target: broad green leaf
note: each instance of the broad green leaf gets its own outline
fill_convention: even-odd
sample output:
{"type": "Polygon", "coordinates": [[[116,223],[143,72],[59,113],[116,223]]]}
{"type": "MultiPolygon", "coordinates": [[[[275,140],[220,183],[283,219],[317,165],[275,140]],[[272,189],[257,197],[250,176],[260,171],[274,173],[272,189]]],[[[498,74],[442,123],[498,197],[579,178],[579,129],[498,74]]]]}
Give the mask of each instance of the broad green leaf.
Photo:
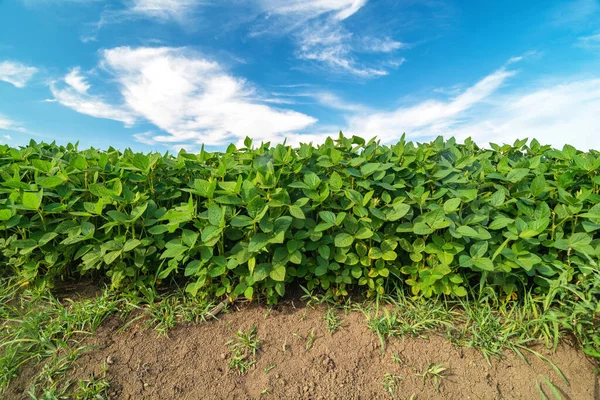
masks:
{"type": "Polygon", "coordinates": [[[43,187],[46,188],[53,188],[65,182],[65,179],[59,176],[53,176],[49,177],[45,177],[38,180],[38,184],[43,187]]]}
{"type": "Polygon", "coordinates": [[[304,213],[301,208],[295,205],[291,205],[289,208],[290,215],[291,215],[295,218],[301,219],[305,219],[305,217],[304,213]]]}
{"type": "Polygon", "coordinates": [[[547,183],[543,175],[537,175],[532,181],[530,187],[533,196],[538,197],[545,192],[547,187],[547,183]]]}
{"type": "Polygon", "coordinates": [[[443,208],[445,213],[448,214],[452,213],[458,210],[459,206],[460,206],[461,200],[460,198],[452,198],[454,199],[450,199],[445,202],[443,208]]]}
{"type": "Polygon", "coordinates": [[[353,236],[350,235],[346,233],[341,233],[335,236],[335,246],[338,247],[347,247],[351,246],[354,240],[353,236]]]}
{"type": "Polygon", "coordinates": [[[386,219],[389,221],[396,221],[405,216],[410,210],[410,205],[402,203],[398,204],[396,204],[393,208],[386,213],[386,219]]]}
{"type": "Polygon", "coordinates": [[[265,248],[269,242],[269,237],[267,234],[261,233],[256,233],[251,237],[248,248],[248,251],[253,252],[257,252],[265,248]]]}
{"type": "Polygon", "coordinates": [[[25,192],[22,197],[23,201],[23,206],[30,210],[38,210],[40,207],[42,201],[43,193],[42,191],[34,193],[30,192],[25,192]]]}
{"type": "Polygon", "coordinates": [[[283,282],[285,280],[286,272],[286,267],[284,266],[276,266],[270,271],[269,276],[275,281],[283,282]]]}

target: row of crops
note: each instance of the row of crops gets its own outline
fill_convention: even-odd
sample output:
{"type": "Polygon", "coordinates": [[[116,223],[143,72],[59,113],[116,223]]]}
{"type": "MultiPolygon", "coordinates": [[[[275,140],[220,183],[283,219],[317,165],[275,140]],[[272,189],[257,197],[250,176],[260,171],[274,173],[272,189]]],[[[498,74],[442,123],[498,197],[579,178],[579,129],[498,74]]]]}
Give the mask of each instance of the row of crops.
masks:
{"type": "Polygon", "coordinates": [[[224,152],[144,154],[110,148],[106,151],[31,142],[27,147],[0,146],[0,272],[32,285],[51,285],[59,280],[84,275],[109,279],[113,287],[123,290],[142,285],[182,285],[193,296],[265,297],[273,303],[295,284],[341,297],[353,287],[369,295],[379,294],[396,285],[407,285],[414,295],[465,296],[471,288],[491,287],[504,297],[516,297],[526,289],[543,293],[562,282],[574,282],[596,269],[600,254],[600,176],[600,152],[581,152],[567,145],[561,151],[526,140],[485,150],[469,140],[462,144],[440,138],[430,143],[416,144],[404,140],[392,145],[341,136],[320,146],[253,145],[248,138],[241,149],[232,145],[224,152]]]}

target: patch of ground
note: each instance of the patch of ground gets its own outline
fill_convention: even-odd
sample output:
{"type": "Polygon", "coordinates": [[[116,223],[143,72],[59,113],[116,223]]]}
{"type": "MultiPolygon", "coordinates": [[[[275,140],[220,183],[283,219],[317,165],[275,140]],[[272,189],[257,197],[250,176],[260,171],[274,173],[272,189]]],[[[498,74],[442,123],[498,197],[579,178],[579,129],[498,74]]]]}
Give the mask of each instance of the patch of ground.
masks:
{"type": "MultiPolygon", "coordinates": [[[[297,308],[290,302],[270,309],[255,304],[221,315],[220,319],[198,324],[180,324],[169,332],[169,337],[160,337],[140,320],[121,331],[122,321],[115,317],[106,321],[93,336],[86,338],[82,344],[95,347],[80,357],[71,377],[82,379],[94,374],[100,375],[104,363],[110,384],[109,399],[383,399],[388,398],[413,399],[539,399],[541,395],[536,383],[551,400],[555,396],[544,378],[548,379],[564,399],[599,399],[598,378],[594,364],[578,350],[562,343],[555,352],[539,346],[535,349],[551,360],[563,373],[570,384],[565,383],[547,362],[526,352],[527,363],[513,353],[506,353],[504,360],[493,359],[490,366],[479,351],[454,346],[444,338],[432,335],[429,339],[415,338],[393,338],[389,340],[383,353],[377,336],[369,330],[362,312],[338,313],[343,322],[341,329],[331,335],[327,332],[323,309],[297,308]],[[246,331],[256,326],[261,348],[256,357],[256,364],[243,376],[229,369],[230,348],[227,344],[238,330],[246,331]],[[430,366],[441,364],[446,368],[436,390],[432,375],[421,376],[430,366]],[[315,335],[311,346],[306,346],[311,332],[315,335]]],[[[27,399],[28,377],[34,375],[26,368],[5,393],[6,399],[27,399]]]]}

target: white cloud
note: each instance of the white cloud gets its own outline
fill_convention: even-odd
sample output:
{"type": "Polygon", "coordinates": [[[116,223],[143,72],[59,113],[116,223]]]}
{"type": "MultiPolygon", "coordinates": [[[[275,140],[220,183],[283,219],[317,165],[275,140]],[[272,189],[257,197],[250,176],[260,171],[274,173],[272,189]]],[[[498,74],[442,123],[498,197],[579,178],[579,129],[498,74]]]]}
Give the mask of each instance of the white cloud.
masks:
{"type": "Polygon", "coordinates": [[[600,150],[600,136],[598,130],[600,123],[600,79],[577,80],[545,87],[533,88],[517,93],[497,97],[488,111],[457,126],[448,132],[462,139],[470,136],[479,143],[493,142],[498,143],[511,143],[518,139],[535,138],[543,144],[550,144],[559,148],[568,143],[582,150],[593,149],[600,150]]]}
{"type": "Polygon", "coordinates": [[[344,111],[348,111],[356,113],[364,113],[368,111],[368,108],[360,104],[350,103],[344,100],[336,94],[329,92],[321,91],[307,94],[307,96],[313,97],[315,99],[322,105],[329,108],[344,111]]]}
{"type": "Polygon", "coordinates": [[[86,81],[85,77],[81,76],[81,71],[79,67],[75,67],[64,78],[65,82],[79,93],[82,94],[87,94],[87,92],[90,88],[90,85],[86,81]]]}
{"type": "Polygon", "coordinates": [[[128,9],[128,13],[136,14],[141,16],[153,18],[161,20],[177,20],[181,21],[192,12],[194,8],[202,4],[203,2],[199,0],[132,0],[128,9]]]}
{"type": "MultiPolygon", "coordinates": [[[[14,131],[19,132],[27,132],[27,130],[21,126],[20,125],[19,123],[12,120],[0,114],[0,130],[14,131]]],[[[8,140],[11,140],[11,136],[5,133],[4,138],[8,140]]]]}
{"type": "Polygon", "coordinates": [[[0,130],[6,130],[10,129],[14,126],[14,122],[1,115],[0,116],[0,130]]]}
{"type": "Polygon", "coordinates": [[[158,127],[163,133],[146,132],[135,134],[136,140],[148,144],[186,145],[197,144],[218,145],[236,141],[247,136],[260,140],[271,140],[289,132],[298,132],[315,123],[316,119],[295,111],[270,107],[262,101],[251,84],[242,79],[227,74],[219,64],[183,48],[140,48],[120,47],[103,51],[101,66],[111,74],[111,79],[118,83],[125,104],[114,106],[110,105],[97,96],[76,90],[73,85],[59,89],[55,84],[51,88],[55,97],[59,102],[84,114],[121,121],[129,125],[138,120],[144,119],[158,127]]]}
{"type": "Polygon", "coordinates": [[[85,78],[81,76],[79,68],[74,68],[63,78],[64,84],[61,82],[51,82],[50,89],[54,99],[44,100],[47,102],[53,102],[53,100],[80,113],[92,116],[98,118],[110,119],[122,122],[127,126],[133,125],[136,121],[135,115],[122,106],[116,106],[109,103],[101,96],[89,94],[88,92],[90,85],[86,83],[85,78]]]}
{"type": "Polygon", "coordinates": [[[383,38],[383,39],[371,37],[366,37],[361,40],[361,49],[365,51],[371,52],[390,53],[396,50],[409,47],[406,43],[396,41],[388,37],[383,38]]]}
{"type": "Polygon", "coordinates": [[[5,61],[0,63],[0,80],[10,83],[16,87],[21,88],[25,87],[27,83],[38,70],[37,68],[28,66],[17,62],[5,61]]]}
{"type": "Polygon", "coordinates": [[[327,21],[314,21],[309,23],[303,28],[295,34],[299,47],[296,53],[297,57],[301,59],[318,62],[326,66],[329,70],[339,73],[348,73],[363,78],[387,75],[387,71],[380,68],[373,68],[360,65],[352,55],[351,34],[344,29],[341,25],[331,24],[327,21]]]}
{"type": "Polygon", "coordinates": [[[348,133],[368,137],[376,136],[385,142],[391,142],[396,140],[405,132],[412,138],[435,135],[447,132],[450,128],[458,123],[464,117],[464,113],[487,98],[499,88],[507,78],[512,76],[516,73],[502,68],[487,76],[460,94],[446,102],[435,100],[427,100],[415,105],[402,107],[392,111],[383,111],[374,113],[358,114],[350,118],[348,133]]]}
{"type": "Polygon", "coordinates": [[[255,36],[266,33],[278,35],[287,34],[291,36],[296,46],[295,54],[298,59],[308,61],[309,65],[338,74],[350,75],[362,78],[369,78],[387,75],[386,67],[397,68],[402,62],[393,62],[388,64],[377,62],[373,65],[367,65],[361,62],[356,56],[356,52],[390,53],[404,46],[404,44],[385,37],[381,39],[372,37],[358,38],[345,27],[345,20],[353,16],[366,4],[368,0],[258,0],[262,10],[265,14],[265,20],[258,24],[259,28],[250,35],[255,36]]]}
{"type": "Polygon", "coordinates": [[[263,8],[267,11],[274,14],[298,17],[306,19],[310,19],[315,18],[324,14],[328,14],[332,13],[335,20],[343,20],[348,18],[357,12],[360,8],[366,4],[367,0],[259,0],[263,8]]]}

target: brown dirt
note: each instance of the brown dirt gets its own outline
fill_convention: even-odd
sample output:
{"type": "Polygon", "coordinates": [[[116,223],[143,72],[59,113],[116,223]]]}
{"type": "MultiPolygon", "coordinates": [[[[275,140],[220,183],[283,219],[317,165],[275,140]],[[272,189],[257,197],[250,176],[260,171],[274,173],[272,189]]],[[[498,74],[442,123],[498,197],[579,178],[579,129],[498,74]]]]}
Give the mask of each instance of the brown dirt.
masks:
{"type": "MultiPolygon", "coordinates": [[[[270,313],[262,306],[247,306],[237,311],[221,315],[219,320],[198,324],[180,324],[164,338],[138,320],[125,331],[117,331],[123,322],[116,318],[108,319],[95,334],[82,343],[98,347],[80,357],[72,378],[88,378],[92,373],[100,374],[102,364],[106,362],[111,399],[390,399],[382,384],[386,373],[400,376],[395,399],[409,399],[414,393],[414,399],[540,399],[540,394],[535,383],[539,381],[548,398],[555,398],[541,376],[547,377],[558,389],[566,400],[600,399],[595,365],[578,350],[563,343],[555,352],[539,347],[535,348],[554,362],[568,378],[569,386],[562,381],[549,364],[532,355],[527,355],[528,364],[511,352],[501,361],[493,358],[490,366],[478,350],[454,347],[443,337],[433,336],[428,339],[390,338],[383,356],[377,336],[368,329],[364,315],[359,312],[339,313],[344,320],[343,329],[331,335],[326,331],[323,309],[297,308],[288,303],[272,309],[270,313]],[[229,350],[226,343],[233,337],[233,331],[248,329],[255,325],[262,343],[255,367],[242,377],[227,368],[229,350]],[[437,392],[431,379],[424,380],[416,373],[421,373],[431,364],[444,363],[448,370],[437,392]],[[307,351],[305,338],[312,329],[317,337],[312,347],[307,351]],[[399,354],[406,364],[400,365],[392,360],[392,354],[399,354]],[[265,373],[266,368],[274,365],[273,369],[265,373]]],[[[25,399],[32,373],[26,369],[5,394],[7,399],[25,399]]]]}

